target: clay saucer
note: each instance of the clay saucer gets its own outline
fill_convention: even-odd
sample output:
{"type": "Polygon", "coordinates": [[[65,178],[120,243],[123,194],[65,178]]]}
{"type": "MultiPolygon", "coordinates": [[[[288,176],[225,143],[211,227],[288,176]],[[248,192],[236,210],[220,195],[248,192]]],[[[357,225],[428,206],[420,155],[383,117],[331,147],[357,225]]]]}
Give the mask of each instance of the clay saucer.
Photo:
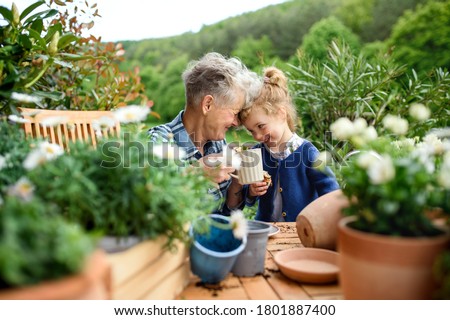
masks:
{"type": "Polygon", "coordinates": [[[326,283],[335,282],[337,279],[339,270],[338,263],[339,254],[334,251],[324,249],[312,248],[294,248],[292,249],[284,250],[277,253],[274,257],[274,259],[280,270],[284,275],[293,280],[308,283],[326,283]]]}

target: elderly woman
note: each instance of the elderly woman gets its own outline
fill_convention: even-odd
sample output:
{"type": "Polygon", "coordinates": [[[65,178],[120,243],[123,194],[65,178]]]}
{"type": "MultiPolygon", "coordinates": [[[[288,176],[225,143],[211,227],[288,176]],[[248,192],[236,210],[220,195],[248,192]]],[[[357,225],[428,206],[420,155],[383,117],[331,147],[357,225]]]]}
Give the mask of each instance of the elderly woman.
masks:
{"type": "MultiPolygon", "coordinates": [[[[225,197],[230,181],[229,173],[234,171],[233,167],[208,165],[208,156],[221,154],[225,143],[225,133],[231,127],[239,125],[237,114],[257,95],[262,84],[256,73],[249,71],[241,61],[236,58],[227,58],[218,53],[211,52],[205,55],[197,61],[192,61],[182,76],[185,87],[185,96],[186,100],[184,108],[171,122],[151,128],[149,132],[151,141],[161,141],[166,142],[173,138],[174,142],[186,152],[188,161],[198,161],[212,180],[218,184],[216,189],[210,190],[214,195],[215,199],[221,200],[225,197]]],[[[222,200],[217,209],[218,213],[228,214],[228,211],[222,200]]]]}

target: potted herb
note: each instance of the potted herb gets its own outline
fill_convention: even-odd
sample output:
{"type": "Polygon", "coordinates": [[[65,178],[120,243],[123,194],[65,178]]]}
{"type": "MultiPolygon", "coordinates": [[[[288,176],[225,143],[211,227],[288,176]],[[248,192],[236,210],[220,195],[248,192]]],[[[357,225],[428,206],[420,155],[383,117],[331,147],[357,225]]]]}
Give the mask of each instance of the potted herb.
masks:
{"type": "Polygon", "coordinates": [[[109,265],[103,253],[95,251],[95,244],[92,237],[87,234],[79,225],[65,221],[61,216],[54,213],[58,209],[43,203],[39,198],[33,197],[31,184],[24,178],[8,188],[8,193],[0,207],[0,299],[104,299],[109,297],[109,265]]]}
{"type": "MultiPolygon", "coordinates": [[[[158,283],[168,278],[177,271],[182,275],[176,275],[184,281],[189,277],[186,245],[190,240],[188,232],[189,224],[198,217],[209,214],[215,205],[213,199],[207,191],[212,185],[201,169],[183,160],[183,151],[170,143],[164,144],[155,144],[148,141],[143,123],[149,112],[148,107],[134,106],[118,108],[115,114],[122,125],[121,136],[117,138],[100,137],[99,142],[96,148],[82,142],[77,142],[70,145],[70,152],[65,152],[54,145],[38,141],[24,161],[27,165],[27,177],[35,187],[35,194],[45,202],[57,206],[64,217],[71,221],[79,224],[88,230],[100,233],[104,237],[113,238],[120,248],[113,248],[108,256],[112,264],[113,280],[113,298],[123,299],[152,298],[161,298],[156,289],[158,283]],[[139,284],[140,288],[127,289],[130,279],[139,284]],[[135,244],[131,248],[123,244],[135,244]],[[160,264],[164,262],[162,269],[160,264]]],[[[177,282],[178,286],[174,292],[186,284],[177,282]]]]}
{"type": "Polygon", "coordinates": [[[349,206],[342,211],[347,217],[341,220],[339,224],[338,246],[341,256],[341,269],[340,280],[345,297],[349,299],[424,299],[432,297],[437,285],[433,276],[432,268],[437,258],[446,248],[449,242],[448,232],[436,223],[435,216],[429,213],[438,211],[444,214],[450,212],[450,141],[432,134],[419,138],[408,139],[404,137],[408,128],[408,121],[396,116],[388,115],[383,120],[384,136],[378,137],[376,131],[362,119],[351,120],[344,118],[337,120],[331,127],[334,137],[343,140],[349,140],[359,150],[341,167],[342,189],[349,202],[349,206]]]}

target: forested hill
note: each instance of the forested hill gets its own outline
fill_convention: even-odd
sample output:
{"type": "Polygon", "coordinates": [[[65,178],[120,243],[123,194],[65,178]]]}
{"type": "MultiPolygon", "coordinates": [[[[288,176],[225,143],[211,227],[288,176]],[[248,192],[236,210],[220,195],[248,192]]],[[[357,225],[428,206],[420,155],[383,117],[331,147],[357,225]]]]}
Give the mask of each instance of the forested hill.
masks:
{"type": "Polygon", "coordinates": [[[338,39],[348,44],[354,54],[363,54],[367,57],[394,52],[397,64],[406,64],[419,72],[426,72],[434,67],[450,68],[450,23],[450,0],[292,0],[227,19],[212,25],[205,26],[197,33],[191,32],[167,38],[122,42],[126,53],[125,58],[119,67],[124,71],[139,69],[139,74],[144,85],[146,95],[155,102],[154,110],[161,115],[162,120],[171,119],[184,105],[184,91],[180,75],[190,60],[197,59],[208,51],[216,51],[229,56],[237,56],[250,68],[258,72],[262,66],[273,65],[284,68],[287,63],[294,64],[298,63],[298,52],[304,53],[312,59],[320,61],[327,58],[327,51],[331,41],[338,39]]]}
{"type": "MultiPolygon", "coordinates": [[[[393,25],[406,9],[414,9],[417,4],[426,2],[427,0],[289,0],[283,3],[275,5],[227,19],[213,25],[205,26],[197,33],[187,33],[177,36],[165,38],[122,42],[127,52],[127,59],[130,63],[133,59],[143,64],[165,65],[182,54],[186,54],[190,58],[196,58],[208,51],[217,51],[227,55],[232,53],[242,41],[260,40],[265,37],[271,45],[261,40],[261,50],[271,47],[272,54],[284,60],[295,54],[296,49],[301,45],[303,37],[307,34],[313,24],[324,18],[335,15],[360,38],[363,43],[386,39],[389,35],[393,25]]],[[[189,19],[188,14],[185,19],[189,19]]]]}

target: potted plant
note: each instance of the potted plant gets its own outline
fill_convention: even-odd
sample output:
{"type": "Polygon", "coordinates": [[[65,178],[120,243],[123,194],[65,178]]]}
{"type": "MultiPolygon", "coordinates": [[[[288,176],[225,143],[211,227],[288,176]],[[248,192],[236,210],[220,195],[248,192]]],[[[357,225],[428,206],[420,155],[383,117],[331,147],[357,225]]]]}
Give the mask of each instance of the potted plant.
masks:
{"type": "MultiPolygon", "coordinates": [[[[121,247],[113,248],[108,256],[112,264],[113,282],[113,298],[134,299],[147,297],[161,298],[149,290],[177,270],[182,274],[181,278],[187,283],[189,274],[187,249],[185,245],[190,239],[188,233],[189,223],[199,216],[206,215],[213,210],[214,201],[207,191],[212,185],[209,179],[203,175],[202,170],[188,163],[183,160],[183,150],[169,144],[155,144],[148,141],[143,121],[149,113],[149,107],[129,106],[117,109],[115,115],[122,124],[121,137],[99,137],[99,142],[96,148],[79,141],[70,145],[70,152],[65,152],[57,146],[39,140],[24,161],[27,169],[26,175],[35,189],[35,194],[45,202],[56,206],[65,218],[82,226],[89,231],[100,233],[101,239],[110,238],[121,247]],[[129,281],[136,281],[133,286],[129,281]],[[124,289],[127,285],[131,288],[124,289]]],[[[105,122],[102,126],[111,125],[105,122]]]]}
{"type": "Polygon", "coordinates": [[[89,235],[78,225],[67,221],[54,212],[58,209],[49,206],[33,196],[29,181],[22,179],[9,187],[8,194],[0,205],[0,299],[109,299],[109,286],[110,280],[109,265],[104,254],[100,251],[96,251],[93,237],[89,235]]]}
{"type": "Polygon", "coordinates": [[[247,222],[241,210],[231,212],[231,217],[214,214],[200,217],[190,226],[190,235],[192,238],[192,242],[190,246],[190,263],[192,272],[199,277],[204,284],[214,284],[218,283],[224,279],[232,269],[238,257],[246,247],[247,241],[247,222]]]}
{"type": "Polygon", "coordinates": [[[338,250],[340,254],[340,279],[345,299],[421,299],[432,298],[436,285],[432,270],[438,256],[448,247],[449,237],[447,230],[438,224],[434,213],[439,212],[444,216],[450,212],[450,143],[448,139],[440,139],[432,133],[422,138],[405,138],[409,122],[404,119],[388,114],[383,121],[384,133],[383,137],[378,137],[376,131],[362,119],[350,120],[344,117],[332,124],[331,130],[335,138],[351,141],[358,149],[341,167],[340,171],[343,193],[349,201],[349,206],[342,211],[347,216],[339,222],[338,241],[338,250]]]}

